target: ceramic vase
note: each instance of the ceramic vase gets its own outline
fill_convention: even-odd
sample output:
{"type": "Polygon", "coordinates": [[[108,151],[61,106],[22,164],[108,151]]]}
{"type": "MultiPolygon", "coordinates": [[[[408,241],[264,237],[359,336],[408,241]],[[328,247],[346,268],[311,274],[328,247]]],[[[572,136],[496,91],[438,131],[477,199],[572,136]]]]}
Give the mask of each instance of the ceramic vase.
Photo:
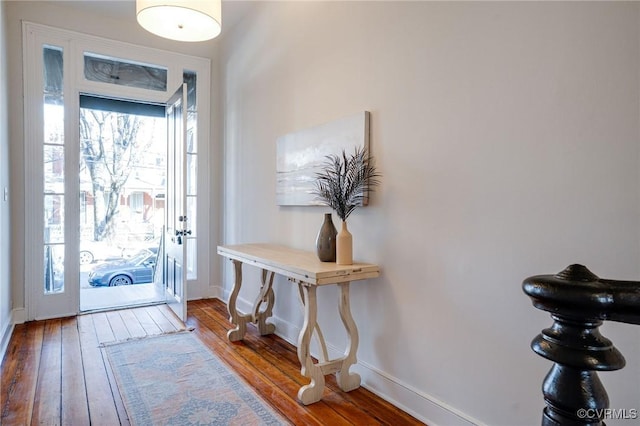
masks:
{"type": "Polygon", "coordinates": [[[336,242],[336,263],[340,265],[350,265],[353,263],[353,259],[352,238],[352,234],[348,231],[346,221],[342,221],[342,226],[340,231],[337,235],[336,242]]]}
{"type": "Polygon", "coordinates": [[[323,223],[318,233],[316,240],[316,249],[318,258],[323,262],[336,262],[336,240],[337,230],[332,221],[332,213],[325,213],[323,223]]]}

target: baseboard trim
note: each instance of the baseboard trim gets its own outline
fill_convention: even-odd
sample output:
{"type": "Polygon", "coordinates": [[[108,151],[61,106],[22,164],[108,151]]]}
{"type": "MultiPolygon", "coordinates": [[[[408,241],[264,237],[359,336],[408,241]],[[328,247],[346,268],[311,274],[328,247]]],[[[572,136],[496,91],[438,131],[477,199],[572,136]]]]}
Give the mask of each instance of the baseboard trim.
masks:
{"type": "MultiPolygon", "coordinates": [[[[360,374],[362,381],[362,386],[373,393],[425,423],[434,426],[442,425],[451,426],[486,426],[484,423],[440,400],[407,384],[383,371],[362,361],[353,366],[352,371],[360,374]]],[[[276,335],[296,346],[300,330],[300,326],[291,323],[281,318],[275,316],[270,318],[270,322],[274,323],[276,327],[276,335]]],[[[236,302],[237,310],[243,313],[252,311],[252,302],[238,297],[236,302]]],[[[331,358],[337,358],[344,355],[344,348],[340,349],[326,341],[328,353],[331,358]]],[[[311,345],[311,354],[317,358],[319,354],[319,346],[314,338],[311,345]]],[[[225,299],[219,298],[227,303],[230,294],[227,290],[223,292],[225,299]]]]}
{"type": "Polygon", "coordinates": [[[0,333],[0,364],[3,360],[11,337],[15,326],[13,325],[15,324],[12,320],[10,316],[4,320],[3,323],[4,324],[0,333]]]}
{"type": "Polygon", "coordinates": [[[361,375],[363,387],[427,424],[431,425],[464,426],[487,426],[484,423],[474,418],[444,402],[403,382],[396,378],[360,360],[353,370],[361,375]]]}
{"type": "Polygon", "coordinates": [[[12,318],[13,324],[22,324],[26,322],[26,309],[24,308],[17,308],[12,310],[12,318]]]}
{"type": "Polygon", "coordinates": [[[221,286],[219,285],[209,285],[206,291],[205,299],[206,298],[214,298],[222,300],[223,291],[221,286]]]}

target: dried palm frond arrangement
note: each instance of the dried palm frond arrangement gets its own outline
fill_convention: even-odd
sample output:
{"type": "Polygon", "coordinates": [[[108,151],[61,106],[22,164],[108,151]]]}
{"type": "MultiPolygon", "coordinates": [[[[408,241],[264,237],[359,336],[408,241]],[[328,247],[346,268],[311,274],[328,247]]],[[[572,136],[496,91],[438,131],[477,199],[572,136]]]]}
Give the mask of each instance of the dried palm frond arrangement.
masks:
{"type": "Polygon", "coordinates": [[[344,149],[341,155],[328,155],[323,165],[323,170],[316,175],[315,187],[313,193],[322,203],[332,208],[340,218],[344,222],[357,206],[361,206],[368,201],[368,195],[372,188],[380,183],[379,179],[381,175],[377,172],[373,159],[366,148],[356,147],[353,154],[348,155],[344,149]]]}

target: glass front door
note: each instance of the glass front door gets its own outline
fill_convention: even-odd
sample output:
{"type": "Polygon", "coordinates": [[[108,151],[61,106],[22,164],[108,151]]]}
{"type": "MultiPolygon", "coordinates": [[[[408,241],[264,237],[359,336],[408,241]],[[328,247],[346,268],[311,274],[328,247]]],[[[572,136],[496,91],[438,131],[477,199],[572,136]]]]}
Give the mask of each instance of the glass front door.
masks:
{"type": "Polygon", "coordinates": [[[128,304],[145,303],[165,298],[165,273],[160,266],[158,255],[163,249],[166,209],[170,202],[167,193],[166,103],[171,94],[166,89],[186,82],[188,88],[182,109],[185,120],[182,171],[185,178],[183,216],[189,217],[190,234],[181,237],[187,255],[183,266],[187,279],[180,284],[196,298],[210,295],[207,254],[209,214],[199,214],[198,210],[209,206],[207,186],[208,126],[198,126],[197,110],[209,118],[210,65],[208,60],[121,43],[25,22],[23,26],[24,39],[25,123],[24,187],[25,201],[24,256],[25,307],[27,320],[75,315],[81,310],[100,309],[128,304]]]}

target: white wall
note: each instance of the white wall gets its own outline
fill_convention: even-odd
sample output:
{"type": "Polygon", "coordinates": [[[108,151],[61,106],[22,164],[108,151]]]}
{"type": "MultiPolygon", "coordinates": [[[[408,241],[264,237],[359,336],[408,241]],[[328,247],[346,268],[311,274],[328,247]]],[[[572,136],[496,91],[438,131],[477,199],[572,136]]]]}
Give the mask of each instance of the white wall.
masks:
{"type": "Polygon", "coordinates": [[[7,54],[7,32],[5,3],[0,1],[0,360],[2,357],[12,328],[11,315],[11,288],[10,271],[11,265],[10,236],[10,229],[9,202],[4,200],[4,187],[9,188],[9,124],[7,113],[9,106],[9,99],[7,95],[7,65],[8,61],[7,54]]]}
{"type": "MultiPolygon", "coordinates": [[[[539,425],[542,407],[541,382],[551,365],[529,349],[530,340],[551,322],[549,315],[535,309],[520,288],[524,278],[534,274],[555,273],[572,263],[583,263],[601,277],[640,280],[639,100],[640,52],[639,5],[634,3],[536,2],[268,2],[255,4],[233,30],[223,34],[224,138],[225,148],[224,243],[271,241],[311,250],[325,209],[275,206],[275,141],[281,135],[364,110],[372,112],[372,151],[384,178],[369,207],[355,211],[349,219],[356,259],[380,263],[382,278],[352,284],[352,312],[360,328],[359,367],[368,385],[424,419],[445,425],[463,421],[437,406],[447,407],[472,422],[500,425],[539,425]]],[[[614,408],[639,408],[640,327],[609,323],[601,329],[627,357],[626,369],[601,374],[614,408]]],[[[277,281],[275,315],[282,332],[291,339],[302,318],[296,291],[285,280],[277,281]]],[[[322,330],[334,348],[341,348],[345,338],[334,304],[338,293],[324,288],[319,292],[322,330]]],[[[228,266],[223,277],[227,294],[233,278],[228,266]]],[[[241,298],[251,301],[256,284],[247,286],[241,298]]]]}

